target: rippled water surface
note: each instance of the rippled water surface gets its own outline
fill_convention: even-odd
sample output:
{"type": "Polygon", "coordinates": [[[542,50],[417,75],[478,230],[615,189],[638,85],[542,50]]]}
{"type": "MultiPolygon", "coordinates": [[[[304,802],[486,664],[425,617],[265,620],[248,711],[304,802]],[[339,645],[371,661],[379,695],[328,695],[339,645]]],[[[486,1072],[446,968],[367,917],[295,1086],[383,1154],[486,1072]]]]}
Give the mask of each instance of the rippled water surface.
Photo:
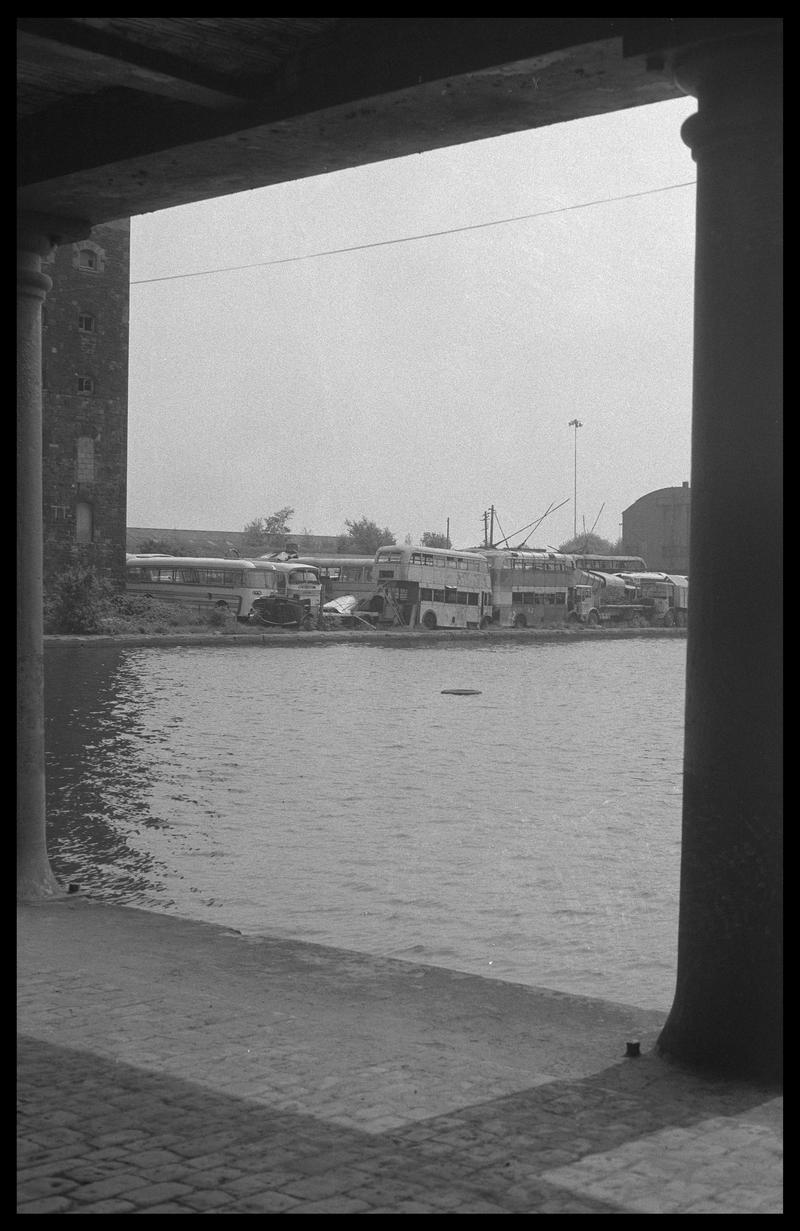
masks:
{"type": "Polygon", "coordinates": [[[673,998],[677,930],[685,639],[635,638],[385,647],[359,644],[161,648],[47,647],[48,845],[56,874],[105,899],[230,926],[246,933],[291,937],[665,1010],[673,998]],[[478,689],[478,696],[443,695],[449,688],[478,689]]]}

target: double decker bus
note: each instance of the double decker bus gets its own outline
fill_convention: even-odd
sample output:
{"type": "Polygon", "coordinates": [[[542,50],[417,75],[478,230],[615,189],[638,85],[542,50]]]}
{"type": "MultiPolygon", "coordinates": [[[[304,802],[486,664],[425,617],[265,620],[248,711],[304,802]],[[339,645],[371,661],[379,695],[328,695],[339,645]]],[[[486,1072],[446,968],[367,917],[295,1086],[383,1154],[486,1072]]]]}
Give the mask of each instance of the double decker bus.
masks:
{"type": "Polygon", "coordinates": [[[240,620],[282,625],[307,624],[318,619],[321,600],[321,585],[315,569],[307,565],[299,566],[293,561],[283,563],[240,559],[171,556],[151,554],[128,554],[126,558],[126,592],[192,606],[198,614],[211,609],[228,610],[240,620]]]}
{"type": "Polygon", "coordinates": [[[566,622],[572,590],[575,584],[575,565],[573,556],[547,549],[516,549],[496,547],[480,548],[489,565],[492,589],[492,621],[496,626],[523,628],[566,622]]]}
{"type": "Polygon", "coordinates": [[[374,595],[369,605],[378,613],[378,625],[421,626],[430,630],[438,628],[485,628],[491,620],[492,595],[488,561],[480,552],[405,545],[379,547],[374,559],[374,595]]]}

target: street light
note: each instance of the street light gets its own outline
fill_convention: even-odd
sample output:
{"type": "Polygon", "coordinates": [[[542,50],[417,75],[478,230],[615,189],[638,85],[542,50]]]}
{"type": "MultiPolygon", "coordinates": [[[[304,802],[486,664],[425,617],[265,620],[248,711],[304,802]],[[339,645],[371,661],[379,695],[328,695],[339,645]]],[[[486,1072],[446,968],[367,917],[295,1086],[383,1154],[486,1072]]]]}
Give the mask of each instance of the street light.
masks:
{"type": "Polygon", "coordinates": [[[575,430],[574,439],[574,526],[573,537],[577,539],[577,430],[584,425],[576,418],[569,422],[569,426],[573,426],[575,430]]]}

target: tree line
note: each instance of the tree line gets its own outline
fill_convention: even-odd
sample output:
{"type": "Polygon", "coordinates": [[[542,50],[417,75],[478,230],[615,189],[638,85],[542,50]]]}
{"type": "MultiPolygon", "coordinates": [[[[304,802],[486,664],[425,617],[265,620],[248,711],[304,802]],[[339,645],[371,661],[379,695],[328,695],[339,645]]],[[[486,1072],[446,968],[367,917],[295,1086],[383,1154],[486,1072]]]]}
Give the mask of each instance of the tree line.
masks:
{"type": "MultiPolygon", "coordinates": [[[[357,519],[345,519],[345,531],[340,535],[337,545],[337,553],[342,554],[373,556],[380,546],[393,545],[398,541],[390,528],[381,526],[364,515],[357,519]]],[[[256,518],[243,527],[246,550],[258,548],[267,549],[274,545],[275,538],[291,536],[292,532],[290,522],[295,510],[287,506],[267,516],[256,518]]],[[[422,545],[437,547],[448,547],[452,545],[446,535],[432,531],[426,531],[421,538],[422,545]]]]}
{"type": "MultiPolygon", "coordinates": [[[[254,518],[243,527],[243,555],[259,555],[283,549],[292,532],[290,524],[296,510],[287,505],[269,515],[254,518]]],[[[336,551],[340,554],[373,556],[379,547],[396,544],[397,540],[392,530],[363,515],[356,519],[345,519],[345,529],[338,539],[336,551]]],[[[614,543],[588,532],[559,544],[558,550],[567,553],[618,554],[624,549],[621,539],[614,543]]],[[[168,541],[154,538],[143,542],[137,550],[141,553],[159,553],[182,556],[183,551],[168,541]]],[[[451,548],[453,544],[447,535],[436,531],[425,531],[421,537],[420,546],[451,548]]]]}

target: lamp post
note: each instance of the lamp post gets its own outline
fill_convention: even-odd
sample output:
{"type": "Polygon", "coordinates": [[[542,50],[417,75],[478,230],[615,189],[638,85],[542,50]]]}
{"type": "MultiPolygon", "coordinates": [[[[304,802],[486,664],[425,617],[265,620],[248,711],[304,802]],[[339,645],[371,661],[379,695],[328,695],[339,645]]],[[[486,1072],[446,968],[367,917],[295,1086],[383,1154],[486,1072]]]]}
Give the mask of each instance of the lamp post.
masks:
{"type": "Polygon", "coordinates": [[[569,426],[573,426],[575,430],[574,437],[574,524],[573,537],[577,538],[577,430],[584,425],[576,418],[569,422],[569,426]]]}

